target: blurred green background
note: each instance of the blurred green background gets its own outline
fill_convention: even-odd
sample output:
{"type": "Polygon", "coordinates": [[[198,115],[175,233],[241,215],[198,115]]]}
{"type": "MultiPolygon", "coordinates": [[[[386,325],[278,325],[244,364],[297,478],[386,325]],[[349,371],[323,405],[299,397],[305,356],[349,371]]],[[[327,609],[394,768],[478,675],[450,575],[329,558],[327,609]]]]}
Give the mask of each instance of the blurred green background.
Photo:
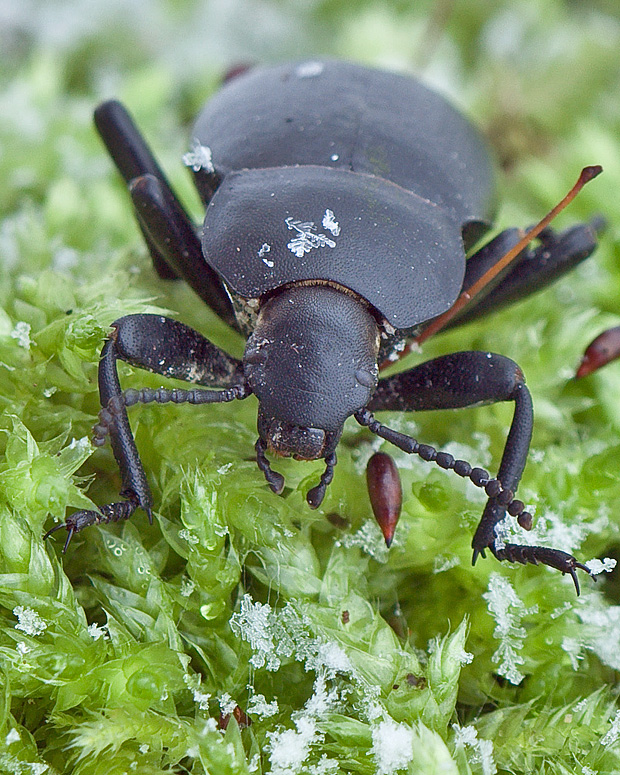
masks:
{"type": "MultiPolygon", "coordinates": [[[[620,717],[616,711],[620,662],[620,586],[616,572],[582,580],[582,596],[576,599],[571,581],[546,568],[505,566],[488,557],[472,568],[470,542],[484,501],[458,478],[394,451],[405,489],[403,514],[389,554],[372,520],[364,480],[365,463],[379,443],[353,423],[345,429],[335,479],[321,509],[311,513],[303,499],[323,466],[282,461],[288,487],[282,499],[269,492],[253,461],[256,403],[206,408],[137,406],[130,416],[155,499],[155,526],[138,512],[128,524],[85,530],[62,556],[62,532],[43,543],[43,532],[72,510],[115,500],[121,482],[109,447],[94,453],[87,440],[98,410],[95,367],[110,322],[124,313],[162,310],[189,323],[238,356],[244,344],[198,303],[188,289],[158,280],[135,227],[126,193],[91,126],[96,103],[113,95],[127,104],[197,222],[201,209],[182,161],[192,121],[231,65],[334,56],[419,75],[476,121],[497,153],[501,198],[496,229],[533,224],[565,194],[585,164],[602,164],[605,170],[558,219],[558,229],[602,213],[609,223],[595,256],[552,288],[503,312],[427,343],[424,358],[457,349],[489,349],[512,357],[522,366],[535,401],[536,423],[530,459],[518,494],[535,511],[535,539],[585,559],[619,556],[620,363],[613,364],[579,384],[571,379],[586,343],[620,318],[619,266],[620,10],[614,0],[584,3],[555,0],[384,2],[345,1],[120,0],[0,0],[0,682],[0,773],[379,773],[620,773],[620,717]]],[[[495,472],[511,417],[510,405],[385,419],[391,425],[495,472]]],[[[161,379],[126,370],[124,386],[159,386],[161,379]]]]}

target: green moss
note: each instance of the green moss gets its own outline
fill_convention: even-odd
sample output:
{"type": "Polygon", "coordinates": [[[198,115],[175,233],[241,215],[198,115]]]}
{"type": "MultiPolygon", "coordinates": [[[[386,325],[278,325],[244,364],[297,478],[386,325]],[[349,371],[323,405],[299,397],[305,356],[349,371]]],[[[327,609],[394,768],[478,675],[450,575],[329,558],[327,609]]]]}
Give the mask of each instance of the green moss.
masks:
{"type": "MultiPolygon", "coordinates": [[[[134,224],[127,197],[91,127],[92,108],[106,95],[128,102],[173,183],[198,219],[201,210],[179,158],[186,148],[187,125],[229,64],[325,54],[417,71],[474,117],[494,142],[504,170],[498,228],[533,223],[563,196],[584,164],[601,163],[605,170],[559,218],[558,229],[603,212],[610,224],[594,257],[554,287],[488,319],[443,335],[425,345],[425,358],[456,349],[488,349],[510,356],[523,366],[536,405],[533,450],[518,494],[533,507],[541,539],[586,559],[619,555],[620,366],[614,364],[578,384],[570,379],[584,347],[599,330],[618,323],[620,275],[617,226],[620,18],[612,3],[454,2],[450,18],[443,3],[355,2],[228,4],[150,0],[139,10],[46,3],[35,14],[17,11],[0,38],[0,107],[0,681],[0,772],[273,773],[476,773],[613,773],[620,769],[617,672],[620,668],[620,592],[617,574],[582,580],[582,597],[576,599],[571,581],[544,567],[504,567],[491,558],[470,566],[470,541],[482,508],[481,494],[458,478],[392,449],[403,481],[403,514],[389,553],[372,519],[363,472],[376,441],[353,423],[345,428],[334,482],[321,509],[311,512],[303,500],[323,465],[282,461],[288,487],[283,498],[270,493],[252,460],[257,402],[202,408],[145,405],[132,409],[132,425],[155,499],[154,526],[139,512],[128,523],[80,532],[62,555],[62,532],[43,543],[42,534],[72,511],[117,499],[121,479],[109,448],[95,450],[88,441],[98,410],[96,371],[101,345],[114,318],[137,311],[174,314],[238,356],[244,344],[183,287],[158,280],[134,224]],[[217,723],[236,704],[251,716],[251,727],[232,719],[223,733],[217,723]],[[413,747],[408,765],[389,740],[413,747]]],[[[386,419],[422,439],[496,471],[512,414],[509,405],[386,419]]],[[[161,378],[124,369],[125,386],[159,386],[161,378]]]]}

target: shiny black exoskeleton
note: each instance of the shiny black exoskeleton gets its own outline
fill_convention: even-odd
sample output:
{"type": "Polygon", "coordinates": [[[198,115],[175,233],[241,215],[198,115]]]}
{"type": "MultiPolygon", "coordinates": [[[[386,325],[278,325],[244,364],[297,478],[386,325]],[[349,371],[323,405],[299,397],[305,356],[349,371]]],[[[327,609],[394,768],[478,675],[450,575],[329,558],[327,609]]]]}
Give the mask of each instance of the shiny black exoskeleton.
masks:
{"type": "MultiPolygon", "coordinates": [[[[207,210],[201,230],[197,232],[125,109],[115,101],[103,103],[95,113],[96,126],[131,193],[136,216],[158,273],[165,278],[183,278],[224,321],[248,337],[244,358],[240,362],[182,323],[156,315],[131,315],[117,320],[101,354],[99,382],[102,409],[94,443],[103,444],[108,434],[123,477],[121,501],[71,515],[65,525],[69,537],[88,525],[128,518],[138,506],[150,514],[153,500],[129,425],[126,407],[139,401],[214,403],[256,396],[259,403],[257,461],[273,491],[282,492],[283,477],[271,469],[266,453],[305,459],[325,458],[325,472],[306,497],[317,508],[333,475],[339,438],[348,416],[404,450],[465,476],[490,496],[473,541],[474,559],[488,548],[499,560],[548,564],[576,577],[575,568],[588,569],[559,550],[499,543],[495,528],[508,512],[527,528],[532,519],[513,495],[524,468],[532,430],[532,402],[519,367],[506,357],[486,352],[462,352],[444,356],[388,378],[378,379],[378,365],[442,313],[519,239],[519,229],[507,229],[466,259],[466,254],[491,226],[494,209],[494,173],[486,146],[472,125],[442,98],[411,78],[335,61],[312,61],[249,70],[228,81],[197,118],[187,162],[207,210]],[[499,401],[514,401],[515,412],[497,477],[380,424],[372,413],[381,410],[419,411],[462,407],[499,401]],[[210,388],[121,391],[116,368],[118,358],[136,367],[210,388]]],[[[590,225],[578,225],[558,235],[547,228],[535,248],[525,250],[457,320],[473,319],[546,285],[593,252],[597,240],[590,225]]]]}

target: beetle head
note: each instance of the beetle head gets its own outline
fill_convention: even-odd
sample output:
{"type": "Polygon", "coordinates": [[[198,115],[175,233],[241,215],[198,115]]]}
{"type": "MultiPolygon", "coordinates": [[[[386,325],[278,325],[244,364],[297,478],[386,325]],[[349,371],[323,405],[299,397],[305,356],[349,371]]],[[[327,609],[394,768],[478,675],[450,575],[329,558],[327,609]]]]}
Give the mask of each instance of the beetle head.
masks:
{"type": "Polygon", "coordinates": [[[271,417],[266,416],[261,405],[258,414],[258,425],[259,437],[264,440],[269,451],[276,455],[286,457],[292,457],[298,460],[314,460],[325,456],[327,452],[334,451],[340,437],[340,432],[328,432],[320,428],[300,426],[271,417]]]}
{"type": "MultiPolygon", "coordinates": [[[[255,330],[248,340],[244,357],[245,377],[259,401],[258,424],[260,448],[278,455],[305,460],[324,458],[335,463],[334,451],[347,418],[368,403],[377,383],[378,328],[373,316],[357,298],[343,291],[325,284],[297,285],[278,290],[261,308],[255,330]]],[[[270,479],[271,472],[264,456],[258,462],[273,489],[280,490],[284,481],[277,480],[277,487],[270,479]]]]}

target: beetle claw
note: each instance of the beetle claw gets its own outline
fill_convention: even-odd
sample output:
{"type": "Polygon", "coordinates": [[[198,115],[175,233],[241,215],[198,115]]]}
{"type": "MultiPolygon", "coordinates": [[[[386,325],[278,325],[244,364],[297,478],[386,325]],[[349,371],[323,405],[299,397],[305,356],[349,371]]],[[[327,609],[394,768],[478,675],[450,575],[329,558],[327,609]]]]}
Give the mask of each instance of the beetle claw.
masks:
{"type": "Polygon", "coordinates": [[[44,540],[48,539],[53,533],[63,528],[66,528],[68,532],[67,537],[63,546],[62,553],[65,554],[73,536],[76,531],[72,526],[67,523],[63,522],[58,524],[54,526],[50,529],[44,534],[43,539],[44,540]]]}
{"type": "Polygon", "coordinates": [[[578,579],[575,568],[571,568],[569,572],[573,581],[576,591],[577,596],[580,596],[580,587],[578,579]]]}
{"type": "Polygon", "coordinates": [[[69,516],[65,522],[59,523],[48,530],[43,536],[43,540],[47,539],[54,533],[64,528],[67,530],[67,536],[61,553],[65,554],[74,535],[85,527],[99,522],[104,521],[104,515],[93,510],[80,510],[69,516]]]}
{"type": "MultiPolygon", "coordinates": [[[[132,498],[124,501],[103,505],[99,511],[85,509],[77,511],[70,515],[64,523],[59,523],[48,530],[44,535],[44,540],[60,529],[65,528],[68,533],[62,552],[66,552],[74,534],[94,524],[105,524],[111,522],[116,522],[130,517],[139,505],[138,501],[132,498]]],[[[145,508],[150,521],[153,520],[149,508],[145,508]]]]}
{"type": "Polygon", "coordinates": [[[480,549],[478,549],[474,548],[472,558],[472,566],[476,566],[475,565],[479,556],[483,558],[484,560],[486,557],[485,550],[484,548],[480,549]]]}

